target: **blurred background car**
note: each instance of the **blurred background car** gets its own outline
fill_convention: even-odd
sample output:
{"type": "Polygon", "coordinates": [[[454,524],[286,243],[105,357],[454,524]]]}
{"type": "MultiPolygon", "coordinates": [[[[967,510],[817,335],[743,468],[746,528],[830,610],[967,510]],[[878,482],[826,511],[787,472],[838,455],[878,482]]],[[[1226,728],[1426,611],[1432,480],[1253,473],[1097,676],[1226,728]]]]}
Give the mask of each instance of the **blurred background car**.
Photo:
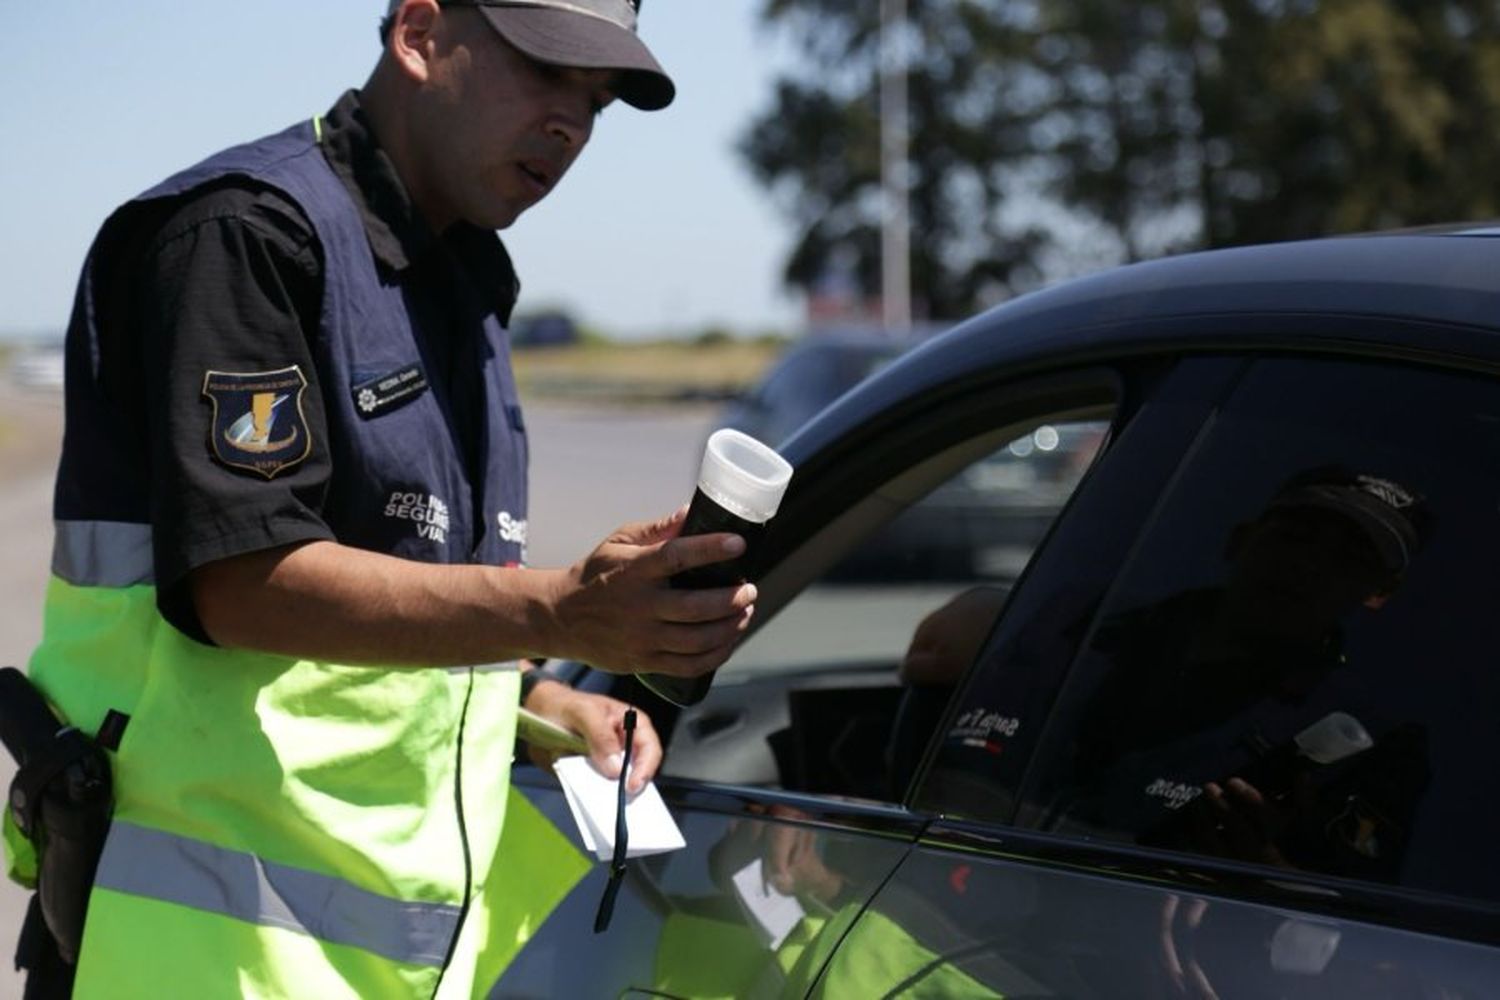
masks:
{"type": "Polygon", "coordinates": [[[577,325],[571,316],[561,311],[546,311],[521,315],[514,318],[509,329],[511,345],[519,348],[562,347],[576,344],[582,339],[577,325]]]}
{"type": "Polygon", "coordinates": [[[815,331],[790,345],[752,389],[726,406],[718,419],[721,426],[734,428],[774,446],[782,443],[834,400],[923,340],[921,336],[897,335],[873,328],[815,331]]]}

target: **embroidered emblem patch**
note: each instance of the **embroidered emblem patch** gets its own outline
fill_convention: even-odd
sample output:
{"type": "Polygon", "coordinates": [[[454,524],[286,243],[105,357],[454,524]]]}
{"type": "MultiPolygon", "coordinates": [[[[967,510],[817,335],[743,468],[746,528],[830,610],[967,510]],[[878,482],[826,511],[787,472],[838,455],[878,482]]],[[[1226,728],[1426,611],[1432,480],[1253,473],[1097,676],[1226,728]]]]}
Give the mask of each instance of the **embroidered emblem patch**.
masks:
{"type": "Polygon", "coordinates": [[[268,372],[242,373],[210,371],[206,373],[202,392],[213,404],[214,413],[210,435],[212,453],[225,465],[258,473],[269,479],[304,460],[310,452],[312,443],[302,408],[302,394],[308,382],[296,365],[268,372]]]}
{"type": "Polygon", "coordinates": [[[394,371],[359,382],[351,387],[351,393],[357,410],[363,418],[373,418],[413,400],[429,386],[422,366],[414,363],[394,371]]]}

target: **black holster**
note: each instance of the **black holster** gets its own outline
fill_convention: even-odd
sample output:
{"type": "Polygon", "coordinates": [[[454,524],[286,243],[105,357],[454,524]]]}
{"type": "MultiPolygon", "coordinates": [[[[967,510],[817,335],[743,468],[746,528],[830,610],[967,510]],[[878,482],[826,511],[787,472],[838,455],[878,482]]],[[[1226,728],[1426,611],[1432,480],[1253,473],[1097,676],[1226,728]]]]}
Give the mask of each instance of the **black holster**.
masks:
{"type": "Polygon", "coordinates": [[[111,816],[113,801],[109,761],[104,751],[88,736],[59,720],[21,671],[0,667],[0,739],[19,767],[10,788],[9,807],[20,830],[34,846],[38,861],[37,890],[17,954],[17,967],[28,969],[30,980],[56,971],[39,932],[46,930],[71,980],[71,967],[77,963],[87,905],[111,816]]]}

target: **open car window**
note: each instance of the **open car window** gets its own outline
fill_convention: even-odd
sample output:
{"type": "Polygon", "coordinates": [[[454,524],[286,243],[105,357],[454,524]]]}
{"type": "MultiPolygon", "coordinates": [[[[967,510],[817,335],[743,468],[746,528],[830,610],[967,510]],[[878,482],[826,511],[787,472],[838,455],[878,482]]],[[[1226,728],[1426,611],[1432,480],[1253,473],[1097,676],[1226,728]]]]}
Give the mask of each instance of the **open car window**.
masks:
{"type": "Polygon", "coordinates": [[[723,666],[707,699],[678,718],[663,771],[668,775],[883,801],[898,801],[953,688],[1013,585],[1106,439],[1110,408],[1095,406],[1081,415],[1076,409],[1008,420],[947,449],[961,455],[939,471],[908,469],[876,487],[867,500],[902,509],[842,544],[840,557],[791,599],[723,666]]]}

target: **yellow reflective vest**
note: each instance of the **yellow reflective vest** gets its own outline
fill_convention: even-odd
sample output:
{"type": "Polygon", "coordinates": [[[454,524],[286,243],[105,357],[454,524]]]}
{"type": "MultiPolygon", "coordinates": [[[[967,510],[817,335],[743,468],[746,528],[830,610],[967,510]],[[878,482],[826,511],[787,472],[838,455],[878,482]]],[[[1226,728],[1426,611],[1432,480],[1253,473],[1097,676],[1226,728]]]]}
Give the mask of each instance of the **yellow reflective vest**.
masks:
{"type": "MultiPolygon", "coordinates": [[[[576,851],[539,813],[510,804],[525,820],[505,833],[522,858],[541,852],[562,859],[555,870],[500,867],[519,686],[514,664],[446,670],[353,666],[211,647],[174,630],[157,610],[151,525],[142,518],[145,502],[113,499],[140,485],[142,471],[114,447],[108,402],[83,359],[97,356],[87,269],[69,338],[69,415],[43,640],[30,661],[29,676],[71,724],[93,734],[111,708],[131,717],[112,760],[117,807],[89,904],[76,988],[82,997],[460,997],[484,994],[518,945],[581,873],[576,851]]],[[[484,367],[489,464],[475,488],[432,393],[412,398],[379,424],[360,415],[358,394],[325,393],[332,464],[348,501],[330,526],[341,542],[427,561],[505,563],[521,558],[513,514],[524,519],[525,443],[499,320],[487,314],[481,332],[491,346],[484,367]],[[450,498],[441,532],[382,516],[383,499],[402,477],[450,498]],[[382,533],[398,530],[411,551],[381,545],[382,533]],[[392,447],[397,426],[406,428],[406,448],[392,447]]],[[[176,194],[225,174],[251,175],[285,192],[307,211],[325,257],[324,321],[314,356],[328,385],[358,381],[350,365],[371,353],[416,358],[417,321],[404,313],[402,287],[382,280],[370,255],[361,218],[318,148],[309,123],[216,156],[142,197],[176,194]]],[[[29,847],[7,831],[7,868],[23,882],[33,870],[29,847]]]]}

